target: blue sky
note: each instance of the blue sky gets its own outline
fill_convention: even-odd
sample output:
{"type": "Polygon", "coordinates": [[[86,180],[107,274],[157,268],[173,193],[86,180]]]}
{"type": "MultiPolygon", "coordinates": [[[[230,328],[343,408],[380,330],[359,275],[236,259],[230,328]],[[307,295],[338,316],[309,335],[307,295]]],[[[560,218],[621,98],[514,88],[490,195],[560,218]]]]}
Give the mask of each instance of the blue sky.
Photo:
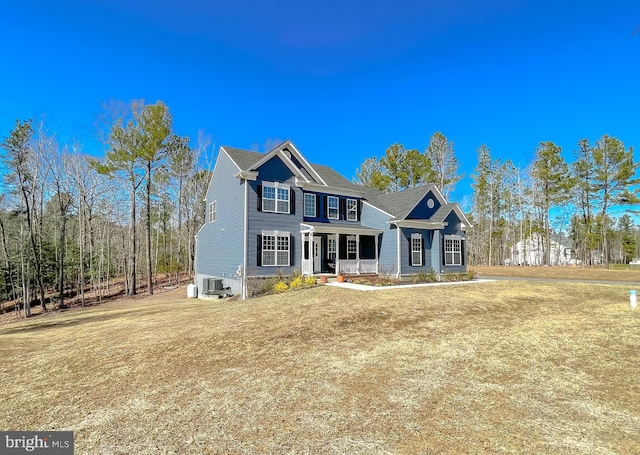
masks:
{"type": "Polygon", "coordinates": [[[309,161],[330,165],[349,178],[365,157],[380,156],[394,141],[423,151],[433,133],[441,130],[453,143],[466,177],[452,197],[461,201],[470,191],[468,178],[476,164],[476,149],[485,142],[496,156],[524,166],[531,160],[539,141],[555,141],[569,160],[578,140],[587,136],[592,142],[606,133],[636,147],[640,146],[640,34],[631,35],[640,24],[640,2],[630,1],[466,0],[412,1],[294,1],[94,0],[8,1],[3,4],[0,20],[0,136],[5,138],[17,119],[45,117],[62,142],[78,137],[89,154],[100,156],[105,152],[89,133],[102,102],[110,100],[162,100],[170,107],[176,132],[195,138],[199,129],[211,134],[217,147],[227,145],[248,149],[271,138],[292,139],[309,161]]]}

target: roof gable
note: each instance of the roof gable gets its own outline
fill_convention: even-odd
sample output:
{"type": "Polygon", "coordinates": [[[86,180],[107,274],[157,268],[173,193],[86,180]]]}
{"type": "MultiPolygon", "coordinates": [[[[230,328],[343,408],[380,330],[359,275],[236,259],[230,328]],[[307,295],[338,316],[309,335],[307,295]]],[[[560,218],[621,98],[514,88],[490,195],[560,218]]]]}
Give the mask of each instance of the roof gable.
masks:
{"type": "Polygon", "coordinates": [[[431,184],[417,187],[411,188],[396,192],[381,194],[378,199],[382,204],[389,208],[394,217],[398,219],[405,219],[413,210],[426,196],[431,191],[441,204],[447,203],[435,185],[431,184]]]}

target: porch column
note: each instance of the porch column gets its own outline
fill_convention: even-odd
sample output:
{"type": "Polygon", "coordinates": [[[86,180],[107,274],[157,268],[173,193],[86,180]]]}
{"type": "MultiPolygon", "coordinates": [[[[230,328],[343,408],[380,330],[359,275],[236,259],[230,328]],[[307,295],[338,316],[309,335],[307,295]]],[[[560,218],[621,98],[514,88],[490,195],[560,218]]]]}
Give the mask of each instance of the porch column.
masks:
{"type": "Polygon", "coordinates": [[[313,255],[314,251],[314,246],[312,245],[314,236],[314,232],[313,230],[308,233],[308,258],[309,276],[313,276],[314,270],[314,263],[315,259],[313,255]]]}
{"type": "Polygon", "coordinates": [[[360,275],[359,248],[359,239],[360,235],[358,234],[356,234],[356,260],[357,270],[357,274],[360,275]]]}
{"type": "Polygon", "coordinates": [[[376,268],[376,274],[379,274],[379,265],[378,248],[378,244],[379,236],[377,233],[374,237],[375,250],[376,268]]]}
{"type": "Polygon", "coordinates": [[[305,275],[306,273],[306,266],[304,250],[304,243],[305,235],[302,231],[301,234],[301,254],[302,274],[305,275]]]}
{"type": "Polygon", "coordinates": [[[335,267],[335,271],[336,275],[340,273],[339,264],[339,250],[340,252],[339,243],[339,234],[335,232],[336,250],[335,267]]]}

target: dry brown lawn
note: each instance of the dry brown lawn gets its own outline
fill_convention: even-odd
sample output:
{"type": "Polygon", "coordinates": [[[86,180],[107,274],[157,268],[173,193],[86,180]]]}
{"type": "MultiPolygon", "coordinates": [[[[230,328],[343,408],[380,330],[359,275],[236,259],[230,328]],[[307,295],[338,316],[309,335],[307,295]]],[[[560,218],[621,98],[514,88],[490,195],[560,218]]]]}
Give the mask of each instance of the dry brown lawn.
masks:
{"type": "Polygon", "coordinates": [[[636,282],[640,283],[640,270],[613,270],[601,268],[589,267],[544,267],[540,266],[534,267],[502,266],[471,266],[479,275],[484,277],[497,276],[504,276],[534,278],[569,279],[582,280],[596,280],[626,282],[636,282]]]}
{"type": "Polygon", "coordinates": [[[505,453],[560,454],[640,454],[640,308],[632,312],[628,303],[629,286],[530,282],[492,282],[486,283],[367,292],[321,287],[249,300],[208,302],[184,299],[185,289],[144,299],[122,300],[93,308],[46,315],[0,327],[0,382],[0,430],[75,430],[76,454],[481,454],[505,453]]]}

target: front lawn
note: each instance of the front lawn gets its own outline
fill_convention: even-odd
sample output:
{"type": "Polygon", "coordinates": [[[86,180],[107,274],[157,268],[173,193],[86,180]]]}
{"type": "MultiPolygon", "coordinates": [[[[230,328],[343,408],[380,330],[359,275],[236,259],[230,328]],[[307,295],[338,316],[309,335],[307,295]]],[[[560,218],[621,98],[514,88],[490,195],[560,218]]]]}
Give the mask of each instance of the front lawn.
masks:
{"type": "Polygon", "coordinates": [[[267,453],[386,454],[546,453],[575,454],[640,453],[640,362],[640,310],[629,310],[628,286],[563,283],[491,282],[466,285],[362,292],[326,286],[241,301],[199,301],[184,298],[185,289],[142,299],[120,301],[93,308],[51,314],[0,326],[0,381],[0,428],[7,430],[75,430],[76,454],[263,454],[267,453]]]}

